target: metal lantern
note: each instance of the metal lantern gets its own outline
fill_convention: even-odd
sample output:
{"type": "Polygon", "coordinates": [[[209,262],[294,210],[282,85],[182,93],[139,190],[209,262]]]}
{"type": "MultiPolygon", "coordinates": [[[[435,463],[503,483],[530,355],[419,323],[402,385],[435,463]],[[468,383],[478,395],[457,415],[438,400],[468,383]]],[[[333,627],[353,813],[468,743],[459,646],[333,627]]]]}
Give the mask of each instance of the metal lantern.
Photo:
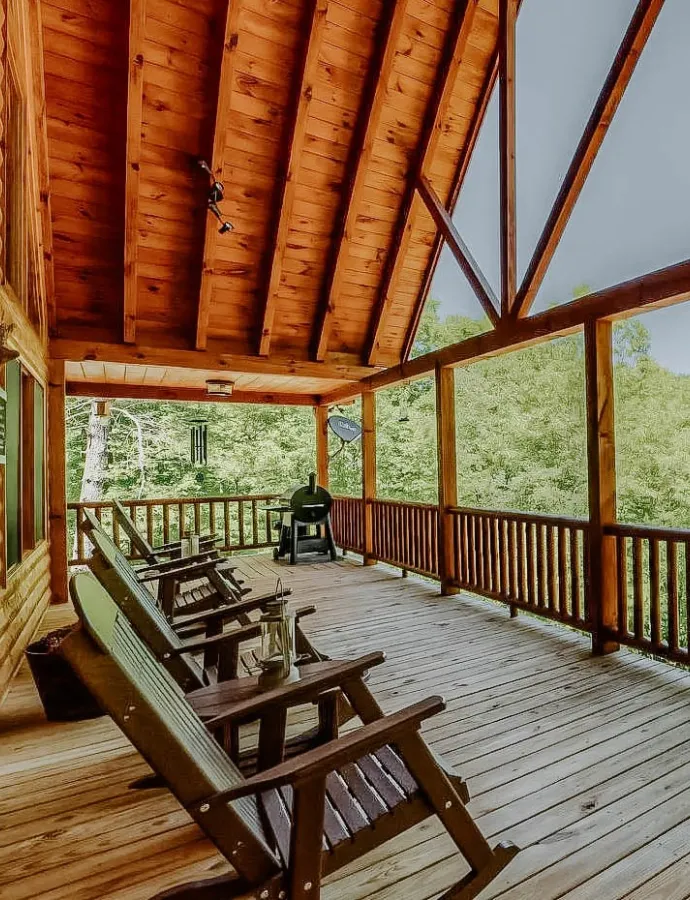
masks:
{"type": "Polygon", "coordinates": [[[259,663],[261,670],[259,681],[264,687],[271,687],[278,684],[298,680],[299,674],[296,664],[295,623],[294,614],[288,612],[286,599],[282,597],[266,604],[266,612],[260,617],[261,633],[261,647],[259,663]]]}

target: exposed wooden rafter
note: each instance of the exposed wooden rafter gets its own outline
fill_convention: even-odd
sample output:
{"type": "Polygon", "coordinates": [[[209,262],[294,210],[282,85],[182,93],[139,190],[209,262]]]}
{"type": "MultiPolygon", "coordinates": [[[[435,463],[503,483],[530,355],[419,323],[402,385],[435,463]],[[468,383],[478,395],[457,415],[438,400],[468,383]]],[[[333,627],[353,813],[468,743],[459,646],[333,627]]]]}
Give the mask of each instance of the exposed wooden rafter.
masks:
{"type": "Polygon", "coordinates": [[[182,349],[172,349],[166,346],[111,344],[62,339],[51,341],[50,354],[52,358],[78,362],[90,360],[94,361],[209,370],[256,374],[270,374],[338,380],[358,380],[374,373],[376,369],[351,362],[353,357],[344,358],[335,354],[322,363],[289,356],[262,358],[226,352],[220,341],[209,341],[206,351],[182,349]]]}
{"type": "Polygon", "coordinates": [[[466,364],[497,355],[507,350],[514,350],[577,331],[586,323],[593,320],[623,318],[644,310],[666,306],[690,300],[690,259],[594,293],[528,318],[502,320],[496,329],[439,350],[421,356],[371,376],[351,388],[342,388],[322,398],[322,402],[330,404],[350,399],[365,389],[379,389],[425,376],[434,371],[436,365],[455,366],[466,364]]]}
{"type": "Polygon", "coordinates": [[[603,141],[664,3],[664,0],[640,0],[588,122],[540,237],[518,293],[513,312],[517,316],[526,316],[529,312],[603,141]]]}
{"type": "MultiPolygon", "coordinates": [[[[227,0],[222,54],[220,65],[215,119],[214,123],[210,166],[216,180],[222,181],[226,139],[230,114],[230,104],[234,74],[234,68],[238,44],[238,23],[243,0],[227,0]]],[[[208,213],[206,220],[199,297],[197,312],[196,341],[195,347],[201,350],[206,348],[213,285],[215,256],[218,237],[218,221],[208,213]]]]}
{"type": "Polygon", "coordinates": [[[143,105],[143,83],[146,0],[130,0],[129,9],[128,70],[125,204],[124,267],[124,303],[123,338],[126,343],[134,343],[136,338],[138,275],[137,266],[138,244],[138,217],[143,105]]]}
{"type": "Polygon", "coordinates": [[[378,356],[380,336],[392,303],[399,274],[398,261],[404,258],[411,231],[411,214],[418,180],[424,172],[428,161],[433,158],[450,103],[453,90],[477,8],[478,0],[465,0],[454,4],[449,27],[431,97],[427,107],[414,158],[386,262],[369,333],[366,359],[372,365],[378,356]]]}
{"type": "Polygon", "coordinates": [[[130,399],[164,401],[175,401],[196,403],[203,402],[238,403],[312,406],[317,405],[318,397],[314,395],[240,391],[234,391],[230,396],[210,395],[202,388],[196,388],[119,383],[89,382],[73,381],[66,384],[66,393],[70,396],[94,397],[118,399],[130,399]]]}
{"type": "Polygon", "coordinates": [[[304,29],[305,38],[297,71],[296,87],[292,107],[293,111],[284,156],[284,167],[276,204],[276,220],[272,244],[270,270],[267,282],[261,325],[258,352],[262,357],[269,354],[277,303],[277,298],[295,194],[297,175],[305,137],[310,105],[317,72],[321,42],[325,28],[328,0],[309,0],[307,7],[308,20],[304,29]]]}
{"type": "Polygon", "coordinates": [[[516,218],[516,157],[515,152],[516,136],[515,60],[516,24],[518,0],[499,0],[499,145],[500,167],[500,258],[501,280],[501,316],[507,316],[512,309],[517,291],[517,241],[516,218]]]}
{"type": "Polygon", "coordinates": [[[365,185],[380,117],[386,101],[388,84],[391,76],[397,48],[408,5],[407,0],[387,4],[377,37],[375,54],[369,67],[366,86],[358,113],[356,129],[349,152],[341,206],[335,230],[331,256],[325,276],[323,293],[314,340],[314,356],[316,360],[323,360],[327,351],[335,306],[349,258],[350,245],[363,190],[365,185]]]}
{"type": "Polygon", "coordinates": [[[499,321],[498,302],[490,285],[460,235],[452,220],[451,216],[445,208],[425,176],[422,176],[418,184],[418,190],[428,209],[437,227],[443,236],[456,261],[462,270],[492,325],[496,327],[499,321]]]}

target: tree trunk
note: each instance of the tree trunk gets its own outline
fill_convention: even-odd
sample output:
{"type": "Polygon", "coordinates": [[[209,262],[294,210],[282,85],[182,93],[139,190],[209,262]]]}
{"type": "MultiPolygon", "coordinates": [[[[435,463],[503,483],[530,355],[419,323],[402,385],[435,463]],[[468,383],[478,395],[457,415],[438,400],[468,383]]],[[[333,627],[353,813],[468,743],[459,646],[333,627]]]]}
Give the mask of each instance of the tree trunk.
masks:
{"type": "MultiPolygon", "coordinates": [[[[87,434],[86,452],[81,486],[80,497],[80,502],[96,502],[102,500],[107,472],[108,460],[108,441],[111,422],[110,415],[102,416],[97,414],[99,401],[93,399],[91,403],[87,434]]],[[[73,556],[77,557],[77,537],[75,533],[75,544],[73,556]]],[[[90,555],[90,548],[87,540],[85,550],[85,555],[90,555]]]]}

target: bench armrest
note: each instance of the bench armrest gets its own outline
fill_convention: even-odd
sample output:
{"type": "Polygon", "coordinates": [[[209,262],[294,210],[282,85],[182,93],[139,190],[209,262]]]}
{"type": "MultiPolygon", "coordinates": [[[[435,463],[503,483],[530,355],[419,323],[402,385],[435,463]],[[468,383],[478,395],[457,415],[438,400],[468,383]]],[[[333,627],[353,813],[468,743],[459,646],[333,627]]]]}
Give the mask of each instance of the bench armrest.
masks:
{"type": "Polygon", "coordinates": [[[417,731],[424,720],[442,711],[445,707],[444,698],[433,696],[398,712],[381,718],[332,741],[308,751],[265,771],[248,778],[241,784],[216,794],[193,806],[197,813],[207,812],[213,807],[248,795],[259,794],[270,789],[290,785],[296,787],[314,779],[325,778],[328,774],[373,752],[411,732],[417,731]]]}
{"type": "MultiPolygon", "coordinates": [[[[230,621],[237,618],[241,615],[249,613],[257,609],[263,609],[268,601],[275,599],[275,594],[268,594],[255,597],[235,603],[229,603],[211,610],[207,610],[192,614],[176,617],[172,627],[176,629],[182,629],[200,623],[208,623],[218,619],[230,621]]],[[[312,607],[306,607],[307,612],[312,607]]],[[[289,594],[286,589],[285,594],[289,594]]],[[[299,610],[296,615],[300,614],[299,610]]]]}

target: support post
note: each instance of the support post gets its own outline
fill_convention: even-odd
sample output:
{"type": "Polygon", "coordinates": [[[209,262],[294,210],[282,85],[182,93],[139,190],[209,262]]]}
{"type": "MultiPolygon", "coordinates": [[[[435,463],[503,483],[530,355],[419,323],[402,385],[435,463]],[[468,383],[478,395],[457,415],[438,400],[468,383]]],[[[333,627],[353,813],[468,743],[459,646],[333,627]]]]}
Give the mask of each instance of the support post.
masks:
{"type": "Polygon", "coordinates": [[[457,505],[457,479],[454,369],[437,365],[435,370],[437,433],[439,529],[438,539],[441,592],[444,596],[458,593],[458,588],[454,586],[455,554],[452,517],[447,510],[457,505]]]}
{"type": "Polygon", "coordinates": [[[316,442],[317,484],[327,489],[329,486],[329,467],[328,444],[328,406],[316,406],[315,411],[316,442]]]}
{"type": "Polygon", "coordinates": [[[49,509],[49,530],[51,561],[51,579],[52,603],[66,603],[68,599],[67,548],[66,467],[65,378],[65,364],[63,360],[51,360],[49,364],[48,407],[48,487],[49,509]]]}
{"type": "Polygon", "coordinates": [[[364,565],[373,565],[377,561],[373,554],[373,513],[372,502],[376,496],[376,393],[369,390],[362,393],[362,481],[363,493],[362,497],[363,509],[364,565]]]}
{"type": "Polygon", "coordinates": [[[617,587],[615,542],[613,537],[604,535],[604,528],[616,521],[616,483],[612,322],[592,320],[585,324],[585,347],[587,414],[589,508],[588,573],[587,579],[589,610],[593,631],[593,652],[599,655],[619,650],[619,644],[609,636],[617,630],[617,587]]]}

